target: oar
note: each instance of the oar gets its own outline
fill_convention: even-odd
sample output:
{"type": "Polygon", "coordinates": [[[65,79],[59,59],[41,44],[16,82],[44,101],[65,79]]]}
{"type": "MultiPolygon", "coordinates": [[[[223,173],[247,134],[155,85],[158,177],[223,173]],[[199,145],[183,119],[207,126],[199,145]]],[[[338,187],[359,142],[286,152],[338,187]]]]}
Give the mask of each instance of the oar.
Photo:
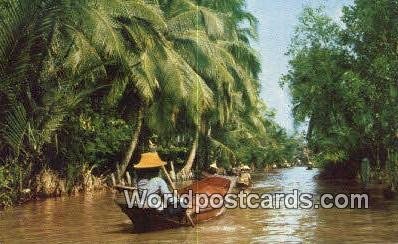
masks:
{"type": "Polygon", "coordinates": [[[175,185],[166,169],[164,165],[163,164],[162,169],[163,171],[166,176],[167,179],[171,186],[173,190],[177,190],[176,189],[175,185]]]}
{"type": "MultiPolygon", "coordinates": [[[[174,183],[171,179],[171,178],[164,165],[163,164],[162,169],[163,171],[173,190],[173,191],[177,189],[176,188],[174,183]]],[[[191,225],[193,228],[195,225],[195,224],[192,219],[191,215],[194,213],[187,210],[185,214],[191,225]]]]}
{"type": "Polygon", "coordinates": [[[187,218],[189,221],[192,227],[195,227],[195,223],[193,221],[191,216],[194,212],[191,211],[193,210],[187,209],[186,213],[185,213],[187,218]]]}

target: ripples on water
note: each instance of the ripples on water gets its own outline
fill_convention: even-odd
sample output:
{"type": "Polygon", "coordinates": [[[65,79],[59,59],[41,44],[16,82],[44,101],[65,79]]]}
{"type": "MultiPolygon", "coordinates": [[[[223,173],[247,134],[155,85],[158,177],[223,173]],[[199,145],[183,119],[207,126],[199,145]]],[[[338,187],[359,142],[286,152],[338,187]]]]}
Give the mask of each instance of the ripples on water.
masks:
{"type": "MultiPolygon", "coordinates": [[[[309,242],[356,242],[360,243],[389,242],[398,242],[398,205],[396,201],[383,201],[379,195],[371,196],[372,201],[369,209],[313,209],[309,210],[297,209],[240,209],[228,210],[224,216],[208,222],[200,224],[194,228],[184,228],[141,234],[133,234],[130,220],[120,211],[113,201],[113,193],[104,193],[89,196],[69,197],[32,202],[5,212],[0,213],[0,240],[6,243],[23,242],[34,242],[41,243],[45,241],[56,242],[82,242],[91,243],[95,242],[160,243],[174,242],[237,243],[257,243],[288,242],[292,243],[309,242]]],[[[290,193],[296,188],[303,192],[316,194],[325,193],[350,192],[361,192],[360,187],[354,183],[325,181],[316,180],[317,170],[308,171],[304,168],[279,169],[268,174],[257,173],[253,175],[254,183],[252,192],[265,193],[281,192],[290,193]]]]}

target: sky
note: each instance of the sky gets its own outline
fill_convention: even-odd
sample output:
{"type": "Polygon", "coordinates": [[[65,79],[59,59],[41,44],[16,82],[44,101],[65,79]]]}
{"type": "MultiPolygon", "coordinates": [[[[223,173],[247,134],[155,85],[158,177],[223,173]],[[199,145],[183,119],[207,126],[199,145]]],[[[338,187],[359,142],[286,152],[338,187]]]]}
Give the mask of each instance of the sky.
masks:
{"type": "Polygon", "coordinates": [[[298,22],[298,18],[305,6],[316,6],[324,5],[327,14],[338,22],[342,14],[341,10],[344,5],[349,5],[353,2],[350,0],[247,0],[247,10],[259,19],[258,31],[259,36],[258,40],[252,42],[253,47],[257,50],[260,55],[262,67],[262,73],[260,74],[261,92],[261,96],[269,107],[275,110],[276,114],[276,121],[290,132],[294,130],[291,112],[290,98],[287,90],[280,88],[279,83],[281,76],[287,73],[289,57],[285,55],[295,28],[298,22]]]}

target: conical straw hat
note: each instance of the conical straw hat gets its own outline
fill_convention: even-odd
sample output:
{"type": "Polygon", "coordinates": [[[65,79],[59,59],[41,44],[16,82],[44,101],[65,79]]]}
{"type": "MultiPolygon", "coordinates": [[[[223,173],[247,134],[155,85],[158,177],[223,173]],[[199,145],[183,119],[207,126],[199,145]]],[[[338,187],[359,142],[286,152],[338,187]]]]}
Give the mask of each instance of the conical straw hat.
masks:
{"type": "Polygon", "coordinates": [[[157,152],[147,152],[149,153],[145,153],[141,154],[141,158],[138,164],[134,165],[134,168],[138,169],[149,168],[153,168],[160,167],[166,165],[166,162],[162,161],[159,156],[157,152]]]}
{"type": "Polygon", "coordinates": [[[215,162],[210,165],[210,169],[211,168],[219,169],[218,168],[216,164],[216,162],[215,162]]]}
{"type": "Polygon", "coordinates": [[[243,170],[250,170],[250,167],[246,165],[242,165],[241,168],[243,170]]]}

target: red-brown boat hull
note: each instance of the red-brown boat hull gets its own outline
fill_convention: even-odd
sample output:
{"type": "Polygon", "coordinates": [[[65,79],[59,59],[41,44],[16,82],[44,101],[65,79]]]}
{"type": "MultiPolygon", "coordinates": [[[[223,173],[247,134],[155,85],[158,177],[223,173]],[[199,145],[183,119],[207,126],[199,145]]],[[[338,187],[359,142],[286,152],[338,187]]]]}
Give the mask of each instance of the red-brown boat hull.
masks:
{"type": "MultiPolygon", "coordinates": [[[[136,232],[145,232],[157,230],[176,228],[184,226],[191,226],[191,224],[185,216],[180,217],[176,216],[168,216],[165,212],[149,208],[137,208],[139,207],[128,208],[127,203],[125,201],[118,201],[117,203],[121,209],[132,221],[136,232]]],[[[231,191],[235,183],[235,178],[216,176],[212,176],[196,182],[187,187],[178,190],[179,194],[187,193],[192,189],[192,194],[199,193],[209,195],[217,193],[224,196],[231,191]]],[[[193,211],[195,207],[193,203],[192,218],[194,224],[209,220],[221,215],[225,212],[225,208],[223,207],[215,209],[201,209],[198,214],[193,211]]]]}

